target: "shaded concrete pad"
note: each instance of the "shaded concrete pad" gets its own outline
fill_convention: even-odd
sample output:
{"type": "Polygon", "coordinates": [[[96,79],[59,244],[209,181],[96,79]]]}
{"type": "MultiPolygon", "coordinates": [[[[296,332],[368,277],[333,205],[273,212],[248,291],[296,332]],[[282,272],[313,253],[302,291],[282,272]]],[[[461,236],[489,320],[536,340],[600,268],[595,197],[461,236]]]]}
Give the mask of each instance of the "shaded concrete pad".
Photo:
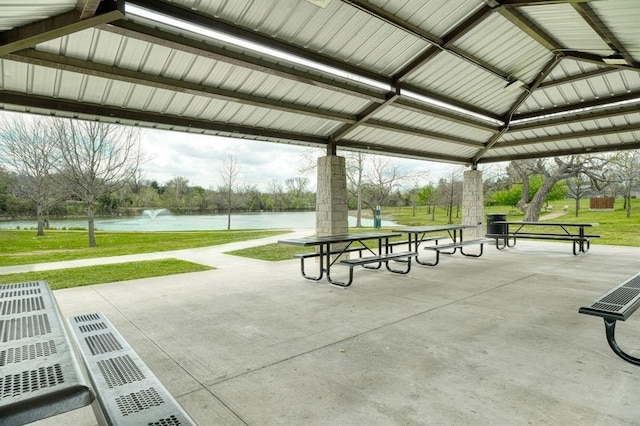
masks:
{"type": "MultiPolygon", "coordinates": [[[[488,246],[480,259],[444,255],[436,268],[414,266],[408,276],[356,269],[353,287],[346,289],[335,288],[323,281],[315,283],[301,279],[297,260],[269,263],[246,260],[244,265],[205,272],[55,291],[65,315],[102,310],[199,424],[499,424],[635,424],[640,418],[640,408],[635,396],[640,389],[640,370],[616,357],[606,344],[602,319],[578,314],[578,308],[639,270],[640,249],[595,245],[589,254],[574,257],[568,244],[527,242],[504,252],[488,246]]],[[[632,319],[618,326],[619,343],[637,356],[640,331],[632,319]]],[[[47,424],[90,424],[91,418],[74,412],[75,421],[60,415],[47,424]]],[[[347,267],[335,271],[347,275],[347,267]]]]}

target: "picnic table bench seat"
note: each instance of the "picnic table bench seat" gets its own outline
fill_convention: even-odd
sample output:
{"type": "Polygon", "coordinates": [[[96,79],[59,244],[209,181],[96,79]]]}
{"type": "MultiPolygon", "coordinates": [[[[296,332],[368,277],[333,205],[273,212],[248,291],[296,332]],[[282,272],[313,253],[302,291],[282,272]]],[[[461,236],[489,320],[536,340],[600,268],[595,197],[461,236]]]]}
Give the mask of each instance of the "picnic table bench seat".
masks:
{"type": "Polygon", "coordinates": [[[407,251],[402,251],[404,252],[391,253],[348,259],[344,259],[340,261],[341,264],[349,266],[349,280],[345,283],[334,280],[331,280],[331,283],[342,287],[348,287],[353,282],[353,268],[356,266],[362,266],[368,269],[380,269],[383,262],[390,272],[401,274],[406,274],[410,272],[411,266],[411,258],[417,256],[417,252],[407,251]],[[406,267],[403,269],[394,269],[389,266],[389,260],[406,260],[406,267]],[[377,266],[374,267],[366,265],[377,263],[377,266]]]}
{"type": "Polygon", "coordinates": [[[612,350],[620,357],[626,361],[636,365],[640,365],[640,359],[632,356],[626,353],[620,348],[615,339],[615,327],[618,320],[625,321],[637,310],[640,305],[640,272],[616,286],[593,301],[579,308],[579,313],[602,317],[604,321],[606,335],[608,343],[612,350]]]}
{"type": "Polygon", "coordinates": [[[499,244],[500,239],[509,239],[513,240],[513,244],[510,245],[515,247],[517,239],[534,239],[543,240],[566,241],[571,241],[573,244],[573,254],[577,255],[581,252],[587,252],[590,248],[590,238],[598,238],[601,236],[591,234],[582,236],[557,233],[543,233],[525,232],[511,233],[507,234],[486,234],[486,237],[495,239],[496,248],[503,249],[507,246],[506,242],[501,245],[499,244]],[[579,251],[581,243],[583,248],[579,251]]]}
{"type": "Polygon", "coordinates": [[[432,266],[436,266],[439,262],[441,252],[447,254],[451,254],[450,252],[446,252],[445,250],[456,249],[460,249],[461,254],[465,256],[474,257],[478,257],[482,256],[483,252],[483,245],[489,243],[493,243],[493,239],[489,238],[481,238],[477,239],[460,241],[455,242],[424,247],[425,250],[435,251],[436,255],[436,261],[427,265],[432,266]],[[466,253],[463,251],[463,247],[470,246],[473,245],[480,245],[480,251],[478,254],[466,253]]]}

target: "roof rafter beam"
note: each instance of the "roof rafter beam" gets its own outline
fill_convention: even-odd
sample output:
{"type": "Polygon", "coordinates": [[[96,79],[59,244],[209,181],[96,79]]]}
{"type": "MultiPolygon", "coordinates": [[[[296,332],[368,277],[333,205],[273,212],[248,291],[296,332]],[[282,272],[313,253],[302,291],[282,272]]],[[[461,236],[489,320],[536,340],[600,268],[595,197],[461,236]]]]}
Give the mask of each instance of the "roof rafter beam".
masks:
{"type": "Polygon", "coordinates": [[[101,2],[101,0],[77,0],[76,9],[79,13],[80,19],[85,19],[95,15],[97,9],[101,2]]]}
{"type": "Polygon", "coordinates": [[[117,9],[105,11],[103,14],[98,8],[97,14],[85,19],[82,18],[82,12],[76,9],[47,19],[25,25],[24,26],[0,33],[0,57],[16,51],[31,47],[37,44],[100,25],[124,18],[124,0],[117,0],[117,9]]]}
{"type": "Polygon", "coordinates": [[[262,97],[258,97],[230,90],[226,90],[200,84],[149,74],[143,72],[94,63],[44,52],[31,50],[25,50],[8,55],[7,59],[37,65],[93,76],[147,86],[170,91],[183,93],[259,107],[350,123],[356,122],[356,117],[302,105],[291,104],[262,97]]]}
{"type": "Polygon", "coordinates": [[[578,81],[584,80],[614,72],[618,72],[619,70],[615,68],[603,68],[589,71],[579,74],[572,75],[550,81],[546,81],[539,85],[537,89],[542,89],[578,81]]]}
{"type": "Polygon", "coordinates": [[[545,158],[584,154],[592,154],[602,152],[608,152],[640,149],[640,141],[635,141],[616,144],[611,144],[603,146],[574,147],[566,149],[548,150],[543,153],[539,152],[533,152],[521,154],[506,155],[483,158],[483,159],[477,163],[490,163],[529,159],[545,158]]]}
{"type": "Polygon", "coordinates": [[[602,21],[592,8],[588,4],[580,3],[571,3],[573,7],[598,35],[612,50],[621,54],[628,64],[637,67],[639,65],[631,54],[602,21]]]}
{"type": "Polygon", "coordinates": [[[250,127],[233,124],[215,122],[205,119],[198,119],[146,111],[128,110],[118,106],[109,106],[90,103],[49,98],[4,91],[3,94],[2,103],[22,106],[35,109],[46,109],[71,113],[76,117],[86,115],[106,118],[111,122],[117,122],[121,120],[139,122],[141,126],[151,128],[167,126],[174,128],[184,128],[199,129],[203,131],[219,132],[237,136],[243,135],[286,141],[307,143],[322,146],[327,144],[327,138],[297,133],[261,128],[250,127]],[[154,125],[162,122],[161,126],[154,125]]]}
{"type": "Polygon", "coordinates": [[[364,0],[342,0],[342,1],[355,7],[370,15],[386,22],[433,45],[444,51],[446,51],[453,55],[478,67],[508,82],[509,75],[504,71],[499,69],[467,52],[460,49],[444,45],[444,40],[406,21],[399,18],[393,14],[364,0]]]}
{"type": "Polygon", "coordinates": [[[605,109],[601,110],[590,111],[569,115],[564,115],[556,117],[542,118],[539,120],[533,120],[522,123],[516,123],[512,124],[510,130],[514,132],[526,130],[545,128],[550,126],[566,124],[576,123],[588,120],[595,120],[616,117],[634,113],[638,111],[638,104],[628,105],[609,110],[605,109]]]}
{"type": "Polygon", "coordinates": [[[577,114],[587,108],[591,108],[595,107],[604,109],[603,105],[616,104],[614,103],[629,101],[640,98],[640,90],[622,95],[610,97],[606,98],[606,104],[602,99],[582,102],[539,111],[520,114],[514,117],[514,120],[533,119],[544,119],[553,114],[565,113],[569,114],[575,110],[577,114]]]}
{"type": "Polygon", "coordinates": [[[373,104],[359,114],[356,120],[352,123],[345,125],[330,136],[331,143],[335,143],[341,139],[360,125],[366,122],[377,112],[382,109],[387,105],[395,101],[399,96],[399,94],[389,94],[386,101],[380,104],[373,104]]]}
{"type": "Polygon", "coordinates": [[[503,6],[516,6],[520,7],[527,6],[540,6],[557,4],[578,3],[587,3],[593,1],[600,1],[598,0],[484,0],[487,4],[494,7],[503,6]]]}
{"type": "Polygon", "coordinates": [[[547,49],[551,51],[563,49],[563,47],[559,42],[545,32],[524,15],[512,7],[499,7],[497,9],[499,13],[526,34],[547,49]]]}
{"type": "Polygon", "coordinates": [[[592,63],[606,67],[616,68],[622,70],[630,70],[640,72],[640,67],[635,65],[612,64],[604,62],[604,58],[600,56],[584,52],[576,51],[564,51],[563,55],[567,58],[585,62],[592,63]]]}
{"type": "Polygon", "coordinates": [[[392,124],[377,120],[370,119],[372,120],[367,121],[366,126],[377,128],[384,130],[390,130],[401,133],[449,142],[457,145],[468,146],[478,148],[483,146],[483,142],[473,141],[439,133],[396,124],[392,124]]]}
{"type": "Polygon", "coordinates": [[[540,137],[534,138],[530,138],[499,143],[495,146],[500,148],[513,147],[546,143],[571,139],[577,139],[585,137],[600,136],[612,134],[625,133],[629,132],[640,131],[640,124],[631,124],[624,126],[615,126],[607,128],[586,130],[577,132],[565,133],[540,137]]]}
{"type": "Polygon", "coordinates": [[[431,153],[426,154],[425,152],[414,150],[397,148],[389,149],[382,145],[373,146],[365,142],[348,140],[344,140],[341,144],[342,148],[352,149],[358,151],[368,152],[369,153],[373,151],[381,153],[427,160],[448,162],[462,164],[469,164],[469,159],[464,157],[455,156],[431,153]]]}

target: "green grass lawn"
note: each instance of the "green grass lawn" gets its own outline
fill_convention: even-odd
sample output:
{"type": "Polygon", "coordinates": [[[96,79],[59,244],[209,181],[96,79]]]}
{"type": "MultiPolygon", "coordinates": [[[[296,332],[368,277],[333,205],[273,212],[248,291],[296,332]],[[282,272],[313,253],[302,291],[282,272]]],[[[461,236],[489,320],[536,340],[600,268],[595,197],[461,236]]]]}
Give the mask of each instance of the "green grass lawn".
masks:
{"type": "Polygon", "coordinates": [[[0,266],[6,266],[61,261],[164,251],[211,246],[266,237],[281,234],[287,231],[257,230],[208,231],[176,232],[96,232],[97,247],[88,248],[87,231],[72,231],[50,230],[42,237],[37,237],[35,230],[6,230],[0,229],[0,266]]]}
{"type": "Polygon", "coordinates": [[[76,268],[40,271],[0,275],[0,284],[35,281],[47,281],[52,289],[68,288],[94,284],[160,276],[203,271],[214,269],[208,266],[176,259],[162,259],[146,261],[121,263],[108,265],[100,265],[76,268]]]}

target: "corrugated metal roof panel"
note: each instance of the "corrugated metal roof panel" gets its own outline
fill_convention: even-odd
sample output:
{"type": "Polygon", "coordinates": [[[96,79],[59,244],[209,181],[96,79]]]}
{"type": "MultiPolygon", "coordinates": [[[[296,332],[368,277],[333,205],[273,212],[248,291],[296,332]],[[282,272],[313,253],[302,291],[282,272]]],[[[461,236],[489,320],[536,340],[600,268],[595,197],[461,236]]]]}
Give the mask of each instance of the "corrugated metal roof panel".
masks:
{"type": "Polygon", "coordinates": [[[66,49],[66,54],[71,57],[82,59],[92,56],[95,62],[107,65],[114,65],[128,69],[194,83],[286,102],[291,102],[324,110],[354,114],[366,106],[368,101],[324,88],[290,80],[280,77],[203,57],[137,40],[126,40],[121,35],[95,30],[87,30],[39,46],[39,50],[62,55],[64,46],[71,45],[73,49],[66,49]]]}
{"type": "Polygon", "coordinates": [[[381,121],[391,123],[396,123],[421,130],[437,132],[450,136],[480,142],[485,142],[493,133],[435,117],[407,110],[391,105],[380,110],[374,114],[374,118],[381,121]]]}
{"type": "Polygon", "coordinates": [[[626,70],[619,71],[605,74],[554,86],[540,88],[531,95],[519,109],[517,113],[534,112],[555,107],[571,104],[578,104],[587,100],[598,99],[606,101],[606,99],[617,95],[640,91],[640,73],[626,70]]]}
{"type": "Polygon", "coordinates": [[[365,126],[359,128],[350,135],[348,139],[353,139],[363,143],[371,142],[371,148],[375,150],[375,147],[379,145],[418,152],[429,152],[436,153],[442,156],[448,156],[466,158],[472,156],[478,149],[463,145],[446,146],[439,140],[422,137],[365,126]],[[380,144],[381,137],[385,142],[380,144]]]}
{"type": "Polygon", "coordinates": [[[510,75],[514,79],[518,79],[526,83],[531,83],[536,77],[545,64],[553,58],[553,54],[529,37],[500,14],[492,14],[472,30],[456,41],[455,45],[470,53],[510,75]]]}
{"type": "Polygon", "coordinates": [[[524,145],[503,147],[498,144],[483,158],[490,161],[490,159],[495,158],[523,155],[537,155],[541,157],[545,157],[547,152],[559,150],[566,150],[570,149],[575,150],[579,148],[586,151],[590,149],[594,150],[623,143],[627,144],[636,142],[640,137],[640,131],[634,131],[623,133],[615,133],[606,135],[576,138],[574,139],[541,143],[533,145],[524,145]]]}
{"type": "Polygon", "coordinates": [[[595,11],[604,23],[621,43],[622,43],[637,62],[640,62],[640,27],[638,24],[640,21],[640,3],[636,0],[616,0],[614,1],[598,1],[589,3],[590,7],[595,11]]]}
{"type": "MultiPolygon", "coordinates": [[[[305,1],[289,0],[245,0],[230,2],[213,1],[208,4],[198,3],[198,11],[220,19],[238,24],[246,28],[269,36],[351,64],[360,66],[383,75],[391,75],[401,66],[419,53],[427,44],[407,32],[392,26],[384,25],[376,18],[368,14],[340,1],[332,1],[324,10],[305,1]]],[[[186,2],[175,2],[182,4],[186,2]]]]}
{"type": "Polygon", "coordinates": [[[500,141],[529,140],[540,137],[567,134],[569,140],[571,134],[578,132],[589,131],[595,131],[603,129],[610,129],[619,130],[625,126],[633,124],[640,124],[640,108],[639,112],[611,117],[591,119],[573,123],[564,123],[546,127],[519,131],[515,130],[504,135],[500,141]]]}
{"type": "Polygon", "coordinates": [[[424,0],[420,1],[410,0],[375,0],[370,2],[395,15],[401,19],[421,28],[440,38],[483,4],[481,2],[465,0],[424,0]]]}
{"type": "Polygon", "coordinates": [[[561,79],[570,76],[580,75],[592,71],[605,68],[602,66],[595,64],[567,59],[562,59],[548,75],[544,82],[549,82],[561,79]]]}
{"type": "Polygon", "coordinates": [[[549,4],[542,7],[538,6],[522,7],[521,12],[528,17],[564,47],[574,50],[579,50],[599,55],[607,55],[611,53],[611,49],[608,46],[588,24],[583,20],[575,9],[569,4],[549,4]]]}
{"type": "Polygon", "coordinates": [[[75,9],[78,0],[31,0],[27,1],[21,0],[11,1],[1,5],[2,11],[0,15],[0,31],[4,31],[27,24],[54,16],[75,9]]]}
{"type": "Polygon", "coordinates": [[[424,88],[434,93],[474,105],[497,114],[504,113],[515,101],[520,94],[516,92],[508,92],[503,89],[506,84],[504,80],[477,67],[447,52],[441,52],[423,66],[416,72],[412,73],[407,80],[409,84],[424,88]]]}

